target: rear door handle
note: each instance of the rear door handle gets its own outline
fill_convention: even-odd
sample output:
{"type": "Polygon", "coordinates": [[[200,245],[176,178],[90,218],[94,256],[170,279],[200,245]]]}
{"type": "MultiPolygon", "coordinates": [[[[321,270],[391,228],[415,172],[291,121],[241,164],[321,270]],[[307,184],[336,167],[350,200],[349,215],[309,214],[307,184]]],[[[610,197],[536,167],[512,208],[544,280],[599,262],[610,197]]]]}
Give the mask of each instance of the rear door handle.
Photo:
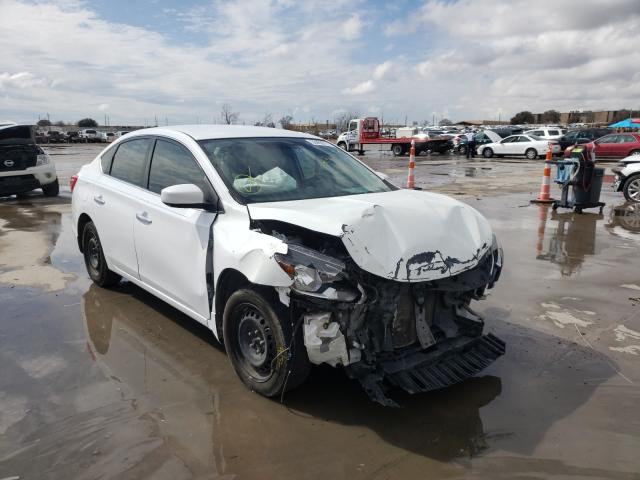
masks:
{"type": "Polygon", "coordinates": [[[146,211],[141,213],[136,213],[136,217],[141,223],[146,224],[151,224],[152,222],[152,220],[147,216],[147,212],[146,211]]]}
{"type": "Polygon", "coordinates": [[[104,200],[102,195],[95,195],[93,199],[97,204],[101,205],[105,204],[105,200],[104,200]]]}

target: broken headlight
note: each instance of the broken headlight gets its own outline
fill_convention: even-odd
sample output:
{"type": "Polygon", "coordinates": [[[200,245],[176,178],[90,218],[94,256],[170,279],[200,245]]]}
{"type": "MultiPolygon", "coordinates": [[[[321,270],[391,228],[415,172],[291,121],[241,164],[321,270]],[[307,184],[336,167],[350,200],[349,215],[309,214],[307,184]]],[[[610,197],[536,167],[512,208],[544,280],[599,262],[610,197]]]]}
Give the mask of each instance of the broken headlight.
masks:
{"type": "Polygon", "coordinates": [[[344,274],[345,266],[344,262],[311,249],[295,244],[288,244],[288,250],[286,254],[276,254],[275,258],[280,266],[293,280],[292,289],[297,292],[305,295],[332,300],[345,301],[354,301],[359,293],[345,281],[344,274]]]}

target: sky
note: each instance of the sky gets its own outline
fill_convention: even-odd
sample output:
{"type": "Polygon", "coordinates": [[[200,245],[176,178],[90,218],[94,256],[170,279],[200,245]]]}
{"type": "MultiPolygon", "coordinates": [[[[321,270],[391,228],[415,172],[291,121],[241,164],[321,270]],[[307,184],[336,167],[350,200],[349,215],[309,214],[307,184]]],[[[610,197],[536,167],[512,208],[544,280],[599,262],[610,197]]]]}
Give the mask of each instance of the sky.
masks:
{"type": "Polygon", "coordinates": [[[405,122],[439,119],[507,119],[519,111],[640,108],[640,0],[386,0],[181,0],[60,0],[53,2],[17,0],[0,0],[0,120],[34,122],[41,118],[71,122],[90,116],[103,124],[106,115],[112,125],[141,125],[157,123],[219,123],[222,104],[229,104],[242,122],[251,124],[269,115],[275,120],[290,114],[295,122],[326,121],[346,113],[383,117],[385,121],[405,122]]]}

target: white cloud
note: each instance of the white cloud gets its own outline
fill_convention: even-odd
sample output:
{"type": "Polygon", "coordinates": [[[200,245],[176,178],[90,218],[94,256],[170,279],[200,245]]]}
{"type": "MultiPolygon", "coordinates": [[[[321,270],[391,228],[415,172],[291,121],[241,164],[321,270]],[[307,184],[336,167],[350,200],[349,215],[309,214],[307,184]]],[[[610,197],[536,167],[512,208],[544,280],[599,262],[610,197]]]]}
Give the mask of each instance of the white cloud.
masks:
{"type": "Polygon", "coordinates": [[[107,103],[103,103],[97,106],[98,110],[103,111],[107,111],[109,109],[110,105],[107,103]]]}
{"type": "Polygon", "coordinates": [[[392,61],[387,61],[383,63],[376,66],[373,73],[373,78],[377,80],[379,80],[383,78],[391,69],[393,65],[392,61]]]}
{"type": "Polygon", "coordinates": [[[366,94],[371,92],[375,90],[375,85],[372,80],[368,80],[358,84],[353,87],[347,88],[342,91],[346,94],[352,94],[357,95],[366,94]]]}
{"type": "Polygon", "coordinates": [[[453,120],[501,113],[502,119],[520,110],[635,107],[640,97],[640,48],[640,11],[637,0],[609,0],[604,7],[600,2],[539,0],[533,7],[530,0],[446,0],[428,0],[416,9],[400,3],[392,7],[371,5],[361,0],[214,0],[189,10],[179,5],[163,16],[175,19],[174,30],[187,29],[191,43],[175,43],[181,35],[162,33],[159,26],[138,27],[101,19],[85,1],[37,2],[1,0],[0,36],[3,40],[0,85],[3,115],[21,121],[32,121],[45,112],[67,121],[89,116],[101,117],[106,107],[113,123],[144,124],[145,119],[168,117],[170,123],[219,120],[220,104],[228,102],[248,124],[271,112],[275,118],[291,113],[300,121],[333,119],[336,111],[366,111],[374,104],[388,120],[430,120],[432,111],[447,112],[453,120]],[[384,34],[397,36],[391,44],[384,34]]]}
{"type": "Polygon", "coordinates": [[[358,14],[352,14],[348,20],[343,23],[342,27],[342,31],[343,37],[347,40],[351,40],[355,39],[359,37],[362,29],[363,28],[363,24],[358,14]]]}

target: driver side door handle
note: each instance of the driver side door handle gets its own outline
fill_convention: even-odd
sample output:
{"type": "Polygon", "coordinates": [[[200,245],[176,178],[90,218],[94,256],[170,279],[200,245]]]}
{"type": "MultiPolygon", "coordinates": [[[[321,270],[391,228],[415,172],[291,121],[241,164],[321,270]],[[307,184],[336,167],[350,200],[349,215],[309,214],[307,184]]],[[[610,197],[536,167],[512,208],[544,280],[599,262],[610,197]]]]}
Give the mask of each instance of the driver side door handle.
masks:
{"type": "Polygon", "coordinates": [[[147,212],[145,210],[144,212],[138,213],[136,213],[136,216],[137,220],[146,225],[150,224],[153,222],[152,221],[148,216],[147,212]]]}

